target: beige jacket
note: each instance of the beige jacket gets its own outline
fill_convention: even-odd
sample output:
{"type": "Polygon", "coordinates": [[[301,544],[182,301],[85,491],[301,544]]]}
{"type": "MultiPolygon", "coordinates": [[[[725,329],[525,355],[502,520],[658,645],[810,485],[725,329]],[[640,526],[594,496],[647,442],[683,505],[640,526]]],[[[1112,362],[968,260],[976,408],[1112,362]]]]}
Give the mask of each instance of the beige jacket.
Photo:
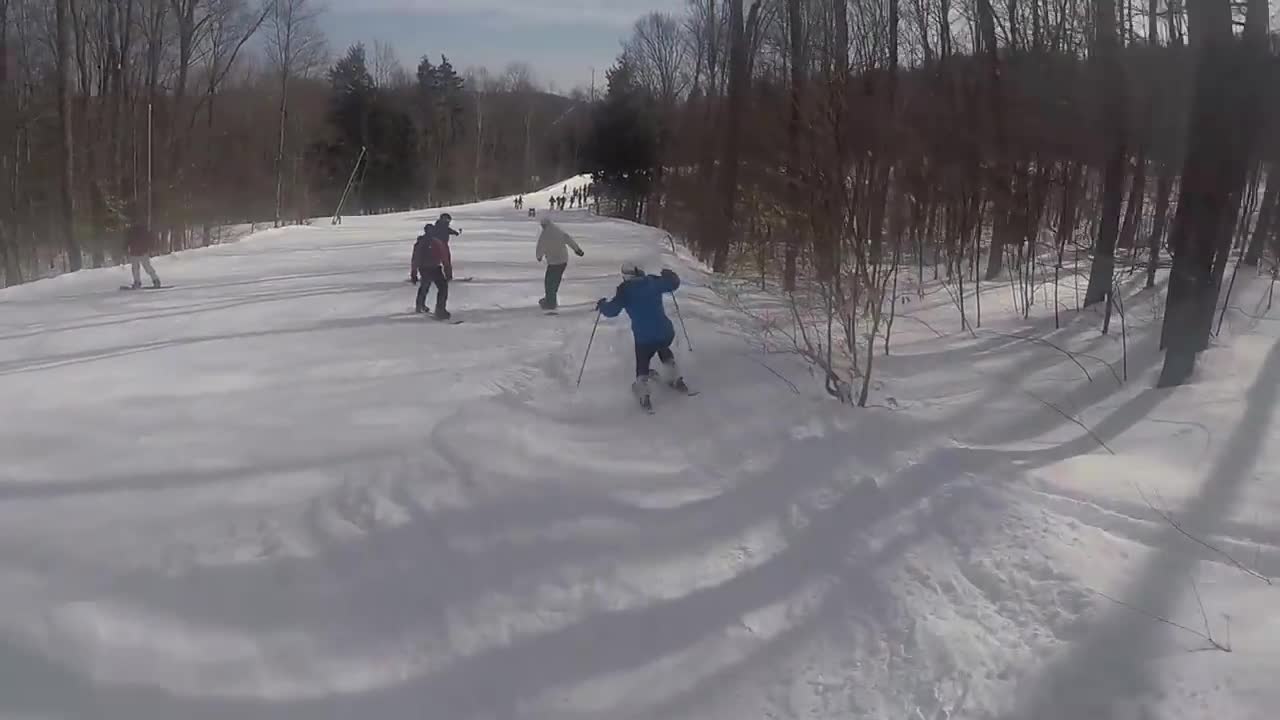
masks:
{"type": "Polygon", "coordinates": [[[551,221],[544,219],[542,225],[542,229],[537,242],[536,257],[539,262],[545,258],[549,265],[566,264],[569,259],[569,248],[581,256],[582,250],[573,238],[551,221]]]}

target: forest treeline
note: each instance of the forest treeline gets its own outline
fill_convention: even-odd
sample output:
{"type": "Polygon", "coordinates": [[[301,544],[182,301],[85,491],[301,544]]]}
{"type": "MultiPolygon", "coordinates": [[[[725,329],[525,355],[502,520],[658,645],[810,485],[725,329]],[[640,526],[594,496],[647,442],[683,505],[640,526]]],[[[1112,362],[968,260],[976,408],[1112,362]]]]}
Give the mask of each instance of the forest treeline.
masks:
{"type": "Polygon", "coordinates": [[[1184,383],[1209,340],[1211,321],[1230,259],[1274,270],[1280,214],[1277,133],[1276,104],[1280,78],[1266,0],[1003,0],[691,0],[683,14],[652,14],[637,23],[614,68],[588,144],[587,161],[616,212],[671,229],[718,271],[751,268],[786,292],[804,291],[840,332],[803,340],[801,349],[827,368],[832,394],[865,403],[875,340],[885,334],[903,272],[939,274],[953,291],[963,328],[982,323],[971,296],[973,283],[1017,281],[1026,313],[1043,285],[1057,278],[1079,259],[1088,278],[1082,304],[1111,303],[1118,280],[1134,273],[1151,287],[1169,266],[1163,347],[1168,350],[1161,385],[1184,383]],[[861,390],[835,369],[837,351],[851,362],[861,390]],[[608,136],[637,138],[620,151],[608,136]]]}
{"type": "Polygon", "coordinates": [[[669,228],[717,270],[751,268],[786,292],[804,291],[839,331],[804,348],[827,369],[833,394],[865,402],[875,339],[886,334],[904,267],[939,275],[956,297],[961,327],[981,325],[981,307],[969,307],[973,284],[1016,278],[1028,313],[1039,286],[1084,262],[1084,304],[1111,307],[1118,278],[1145,273],[1148,286],[1166,281],[1163,385],[1184,382],[1209,341],[1213,314],[1231,266],[1274,268],[1280,216],[1277,133],[1277,55],[1265,0],[689,0],[683,13],[645,15],[625,41],[602,98],[554,95],[539,89],[528,66],[514,64],[499,75],[453,68],[445,53],[431,52],[408,68],[380,43],[331,54],[317,24],[318,0],[0,0],[0,257],[5,284],[114,261],[128,218],[145,218],[173,250],[215,242],[220,227],[249,222],[287,223],[332,212],[351,183],[347,214],[399,210],[524,191],[581,169],[595,174],[605,210],[669,228]],[[859,392],[835,366],[837,348],[863,381],[859,392]]]}
{"type": "Polygon", "coordinates": [[[553,182],[574,170],[588,116],[584,92],[566,98],[543,90],[528,65],[514,62],[500,73],[451,65],[447,48],[428,49],[408,67],[381,42],[332,51],[318,23],[325,6],[318,0],[0,0],[0,286],[119,260],[124,226],[131,218],[150,223],[168,251],[215,243],[226,225],[292,222],[333,214],[349,181],[345,214],[411,209],[525,190],[540,181],[553,182]]]}

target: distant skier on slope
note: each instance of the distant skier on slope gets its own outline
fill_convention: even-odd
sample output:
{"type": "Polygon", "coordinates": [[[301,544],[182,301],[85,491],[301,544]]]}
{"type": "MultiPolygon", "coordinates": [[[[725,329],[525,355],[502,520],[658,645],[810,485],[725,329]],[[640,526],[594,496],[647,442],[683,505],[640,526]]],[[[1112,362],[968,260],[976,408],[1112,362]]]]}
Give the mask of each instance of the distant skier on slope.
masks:
{"type": "Polygon", "coordinates": [[[544,280],[544,297],[537,302],[543,310],[555,310],[558,306],[558,290],[569,261],[568,251],[570,247],[580,258],[585,254],[573,238],[549,218],[543,218],[536,248],[536,260],[541,263],[545,257],[547,263],[544,280]]]}
{"type": "Polygon", "coordinates": [[[417,291],[415,308],[418,313],[426,313],[426,297],[433,283],[437,289],[434,317],[439,320],[448,320],[451,316],[447,309],[448,286],[453,277],[453,271],[448,241],[451,236],[460,235],[461,231],[450,228],[451,216],[447,213],[443,213],[436,223],[425,226],[423,234],[415,242],[413,257],[413,273],[411,278],[416,282],[421,275],[421,283],[417,291]]]}
{"type": "Polygon", "coordinates": [[[140,274],[140,270],[144,269],[149,276],[154,288],[159,288],[163,285],[151,262],[150,256],[154,251],[157,243],[154,233],[135,213],[126,231],[126,252],[132,267],[132,289],[138,289],[142,286],[140,274]]]}
{"type": "Polygon", "coordinates": [[[689,389],[678,368],[671,346],[675,339],[674,326],[666,315],[662,295],[675,292],[680,285],[680,279],[672,270],[664,269],[659,276],[647,275],[637,263],[626,263],[620,269],[626,279],[618,286],[613,300],[601,298],[597,304],[597,310],[606,317],[613,318],[625,310],[630,318],[635,346],[636,374],[633,391],[643,407],[652,409],[649,384],[651,359],[656,353],[665,371],[667,385],[681,392],[688,393],[689,389]]]}

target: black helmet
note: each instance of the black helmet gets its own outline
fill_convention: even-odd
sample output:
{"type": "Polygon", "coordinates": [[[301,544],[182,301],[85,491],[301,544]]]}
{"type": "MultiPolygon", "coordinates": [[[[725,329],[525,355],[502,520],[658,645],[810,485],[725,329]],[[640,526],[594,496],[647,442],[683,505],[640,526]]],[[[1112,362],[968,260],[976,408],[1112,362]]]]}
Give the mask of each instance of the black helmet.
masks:
{"type": "Polygon", "coordinates": [[[439,218],[439,222],[447,224],[451,222],[452,216],[448,213],[442,213],[439,218]]]}

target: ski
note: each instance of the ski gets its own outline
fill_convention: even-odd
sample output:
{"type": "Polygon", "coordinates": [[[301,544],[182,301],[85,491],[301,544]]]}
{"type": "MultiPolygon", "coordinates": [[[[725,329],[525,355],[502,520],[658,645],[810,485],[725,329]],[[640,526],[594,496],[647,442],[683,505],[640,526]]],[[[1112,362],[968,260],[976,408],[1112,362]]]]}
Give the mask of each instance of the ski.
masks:
{"type": "Polygon", "coordinates": [[[464,320],[443,319],[439,319],[431,316],[431,319],[439,323],[453,325],[458,325],[463,324],[464,320]]]}
{"type": "Polygon", "coordinates": [[[120,291],[152,290],[170,289],[174,287],[173,285],[149,286],[135,287],[127,285],[122,285],[118,287],[120,291]]]}
{"type": "Polygon", "coordinates": [[[633,385],[632,390],[633,394],[640,406],[646,413],[651,415],[655,414],[654,408],[651,395],[646,394],[642,395],[638,387],[633,385]]]}
{"type": "Polygon", "coordinates": [[[657,371],[651,370],[650,377],[654,382],[669,389],[674,392],[690,397],[694,397],[700,394],[700,391],[690,389],[685,383],[682,388],[662,380],[661,376],[657,371]]]}
{"type": "Polygon", "coordinates": [[[465,283],[469,283],[474,281],[474,277],[468,276],[469,277],[456,278],[451,282],[465,283]]]}

